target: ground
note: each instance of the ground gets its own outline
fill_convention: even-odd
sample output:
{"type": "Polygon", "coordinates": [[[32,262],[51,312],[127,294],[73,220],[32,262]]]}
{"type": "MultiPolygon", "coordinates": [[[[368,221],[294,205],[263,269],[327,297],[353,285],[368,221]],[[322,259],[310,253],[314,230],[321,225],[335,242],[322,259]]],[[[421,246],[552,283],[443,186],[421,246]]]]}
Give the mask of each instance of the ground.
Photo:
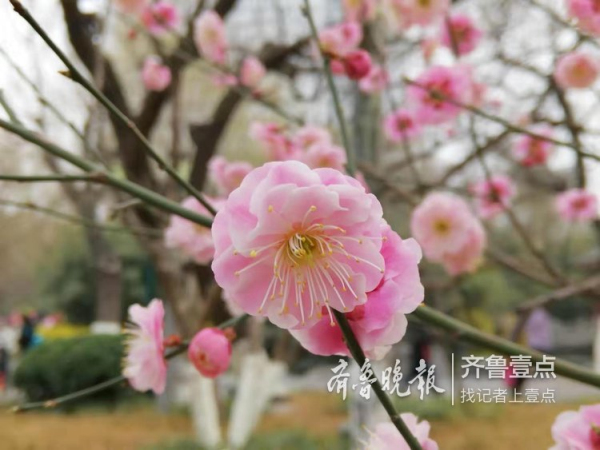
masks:
{"type": "MultiPolygon", "coordinates": [[[[0,413],[1,447],[4,450],[81,450],[83,442],[86,450],[123,450],[154,449],[157,444],[170,442],[191,440],[193,435],[189,418],[184,414],[161,415],[151,406],[146,405],[128,408],[121,408],[115,412],[101,411],[89,411],[72,414],[43,413],[38,412],[15,415],[8,412],[0,413]]],[[[526,405],[497,406],[491,413],[475,415],[470,412],[440,419],[432,419],[432,434],[444,450],[505,450],[525,450],[546,449],[551,445],[550,426],[559,412],[576,407],[566,404],[544,405],[540,404],[526,405]]],[[[294,395],[286,408],[270,414],[263,419],[258,430],[258,435],[265,436],[286,430],[305,430],[316,442],[333,439],[345,420],[345,414],[339,400],[327,393],[294,395]]],[[[288,450],[288,445],[272,447],[288,450]]],[[[302,448],[318,448],[310,445],[302,448]]]]}

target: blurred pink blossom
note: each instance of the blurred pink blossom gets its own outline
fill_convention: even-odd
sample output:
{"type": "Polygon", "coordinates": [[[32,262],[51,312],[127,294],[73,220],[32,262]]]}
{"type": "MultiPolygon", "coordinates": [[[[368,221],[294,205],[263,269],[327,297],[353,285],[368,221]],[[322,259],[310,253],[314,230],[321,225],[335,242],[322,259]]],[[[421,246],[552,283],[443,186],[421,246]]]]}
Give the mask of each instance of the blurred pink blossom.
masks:
{"type": "Polygon", "coordinates": [[[373,64],[368,74],[360,80],[359,85],[360,90],[366,93],[377,93],[382,91],[388,86],[389,82],[389,74],[384,68],[377,64],[373,64]]]}
{"type": "Polygon", "coordinates": [[[398,143],[403,141],[403,139],[410,139],[418,135],[421,131],[421,127],[414,115],[413,111],[406,109],[400,108],[385,117],[383,125],[386,137],[392,142],[398,143]]]}
{"type": "Polygon", "coordinates": [[[554,75],[556,81],[562,88],[585,88],[591,86],[596,80],[600,71],[600,62],[597,58],[582,52],[571,52],[560,57],[556,64],[554,75]]]}
{"type": "Polygon", "coordinates": [[[343,171],[347,162],[347,157],[344,149],[336,145],[325,143],[316,143],[299,155],[298,159],[313,169],[320,168],[330,168],[343,171]]]}
{"type": "Polygon", "coordinates": [[[370,54],[364,50],[355,50],[345,56],[342,60],[345,75],[352,80],[360,80],[369,75],[372,68],[372,62],[370,54]]]}
{"type": "Polygon", "coordinates": [[[550,450],[595,450],[600,448],[600,404],[583,406],[577,411],[566,411],[559,414],[552,426],[551,431],[555,444],[550,450]]]}
{"type": "Polygon", "coordinates": [[[600,35],[600,10],[597,0],[567,0],[567,6],[570,15],[576,18],[581,29],[595,35],[600,35]]]}
{"type": "Polygon", "coordinates": [[[146,89],[153,91],[162,91],[170,85],[172,78],[170,67],[162,64],[160,58],[152,56],[145,59],[142,71],[142,80],[146,89]]]}
{"type": "Polygon", "coordinates": [[[362,22],[360,21],[370,20],[374,18],[376,12],[377,4],[378,0],[343,0],[343,5],[346,21],[355,21],[362,22]]]}
{"type": "Polygon", "coordinates": [[[293,142],[290,137],[286,135],[286,127],[277,123],[271,122],[254,122],[250,124],[249,132],[249,136],[253,139],[263,144],[269,152],[269,159],[281,161],[292,159],[296,159],[299,155],[299,149],[293,142]]]}
{"type": "Polygon", "coordinates": [[[150,390],[157,394],[161,394],[165,390],[167,366],[164,357],[164,309],[162,301],[158,299],[153,299],[146,308],[136,303],[128,308],[129,320],[135,327],[127,330],[129,337],[127,341],[127,349],[123,374],[134,389],[142,392],[150,390]]]}
{"type": "MultiPolygon", "coordinates": [[[[364,450],[410,450],[410,447],[393,423],[389,422],[386,422],[377,424],[369,439],[364,450]]],[[[400,416],[410,431],[417,440],[423,450],[438,450],[438,444],[429,437],[430,430],[430,426],[429,422],[424,420],[420,422],[416,416],[411,413],[402,413],[400,416]]]]}
{"type": "Polygon", "coordinates": [[[227,371],[231,360],[232,348],[230,340],[224,331],[218,328],[204,328],[192,338],[188,348],[188,357],[198,371],[204,376],[208,378],[215,378],[227,371]]]}
{"type": "Polygon", "coordinates": [[[195,20],[194,25],[194,42],[199,52],[207,61],[222,65],[226,64],[228,48],[225,26],[221,17],[214,10],[207,10],[199,15],[195,20]]]}
{"type": "Polygon", "coordinates": [[[297,130],[292,137],[293,143],[298,147],[305,150],[315,144],[332,144],[332,138],[330,132],[325,128],[314,125],[305,125],[297,130]]]}
{"type": "Polygon", "coordinates": [[[362,24],[352,21],[336,25],[322,30],[319,34],[319,43],[323,52],[335,58],[342,58],[346,56],[351,52],[357,49],[363,38],[362,24]]]}
{"type": "Polygon", "coordinates": [[[244,59],[241,66],[240,73],[240,80],[241,84],[252,89],[257,89],[266,74],[266,69],[260,60],[253,56],[251,56],[244,59]]]}
{"type": "MultiPolygon", "coordinates": [[[[526,167],[530,167],[538,165],[542,165],[546,163],[553,149],[553,143],[537,137],[526,134],[524,134],[515,141],[513,148],[513,154],[516,160],[522,165],[526,167]]],[[[531,129],[535,134],[541,136],[548,137],[548,138],[552,136],[552,129],[545,127],[539,127],[531,129]]]]}
{"type": "Polygon", "coordinates": [[[463,66],[450,67],[440,66],[434,66],[428,69],[415,80],[416,84],[411,84],[407,89],[407,95],[409,100],[414,106],[417,118],[424,124],[439,124],[453,119],[461,113],[461,107],[451,102],[453,101],[469,105],[473,99],[473,82],[470,68],[463,66]]]}
{"type": "Polygon", "coordinates": [[[597,218],[598,214],[598,199],[594,194],[583,189],[574,188],[561,193],[556,198],[556,209],[563,220],[569,222],[588,222],[597,218]]]}
{"type": "Polygon", "coordinates": [[[449,17],[448,20],[443,22],[442,27],[440,40],[443,45],[451,49],[456,45],[457,49],[459,55],[463,55],[471,52],[478,44],[483,34],[481,30],[474,24],[471,18],[466,15],[460,14],[454,14],[449,17]],[[452,29],[452,36],[449,34],[452,29]]]}
{"type": "Polygon", "coordinates": [[[158,1],[158,2],[151,4],[144,9],[141,15],[141,21],[150,33],[154,35],[159,35],[174,30],[179,26],[180,20],[180,16],[176,7],[172,4],[166,1],[158,1]]]}
{"type": "Polygon", "coordinates": [[[237,161],[229,162],[223,157],[218,155],[211,158],[208,165],[209,175],[214,181],[218,188],[220,194],[226,196],[228,195],[240,185],[243,179],[254,167],[249,163],[244,161],[237,161]]]}
{"type": "MultiPolygon", "coordinates": [[[[206,265],[212,260],[214,253],[214,245],[211,232],[209,228],[202,226],[182,217],[172,214],[169,224],[164,233],[165,246],[169,248],[176,248],[180,250],[189,257],[199,264],[206,265]]],[[[209,213],[203,205],[194,197],[188,197],[182,202],[182,206],[206,217],[209,213]]],[[[210,204],[218,210],[224,201],[220,200],[207,198],[210,204]]]]}
{"type": "Polygon", "coordinates": [[[385,266],[381,252],[381,234],[382,212],[380,203],[373,195],[367,194],[358,181],[333,169],[311,169],[299,161],[270,162],[254,170],[245,178],[240,187],[231,193],[224,206],[216,215],[212,229],[215,245],[215,256],[212,267],[217,283],[223,288],[230,300],[249,314],[266,317],[281,328],[296,329],[312,326],[321,319],[324,307],[327,314],[332,317],[331,309],[348,312],[367,301],[366,293],[376,288],[382,279],[385,266]]]}
{"type": "Polygon", "coordinates": [[[474,271],[480,263],[485,245],[485,234],[480,222],[471,212],[466,202],[461,198],[454,194],[442,192],[435,192],[428,195],[414,210],[411,219],[411,230],[414,237],[421,246],[426,257],[432,261],[443,264],[447,271],[454,275],[461,273],[474,271]]]}
{"type": "Polygon", "coordinates": [[[149,4],[150,0],[115,0],[114,4],[118,10],[124,13],[129,14],[140,14],[146,7],[149,4]]]}
{"type": "Polygon", "coordinates": [[[450,0],[389,0],[388,5],[399,26],[403,28],[413,25],[428,25],[442,18],[448,12],[450,5],[450,0]]]}
{"type": "Polygon", "coordinates": [[[497,215],[505,210],[509,206],[512,199],[516,193],[516,187],[509,177],[501,175],[496,175],[472,185],[470,189],[471,193],[476,197],[476,206],[480,216],[485,219],[489,219],[497,215]]]}

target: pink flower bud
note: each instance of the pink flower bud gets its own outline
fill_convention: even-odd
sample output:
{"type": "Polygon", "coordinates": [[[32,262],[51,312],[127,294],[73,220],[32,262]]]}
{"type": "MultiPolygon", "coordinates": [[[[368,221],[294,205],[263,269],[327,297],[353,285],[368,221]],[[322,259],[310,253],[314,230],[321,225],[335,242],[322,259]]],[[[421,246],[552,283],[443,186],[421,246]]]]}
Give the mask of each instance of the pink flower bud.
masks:
{"type": "Polygon", "coordinates": [[[351,79],[355,80],[359,80],[368,75],[371,70],[372,62],[369,53],[363,50],[356,50],[347,55],[343,60],[346,75],[351,79]]]}
{"type": "Polygon", "coordinates": [[[146,59],[142,70],[142,78],[145,88],[152,91],[162,91],[170,85],[172,78],[171,71],[169,67],[162,64],[159,58],[150,56],[146,59]]]}
{"type": "Polygon", "coordinates": [[[204,376],[210,378],[215,378],[225,372],[228,368],[230,363],[232,350],[231,344],[225,332],[218,328],[205,328],[195,335],[190,344],[188,350],[188,357],[200,373],[204,376]]]}

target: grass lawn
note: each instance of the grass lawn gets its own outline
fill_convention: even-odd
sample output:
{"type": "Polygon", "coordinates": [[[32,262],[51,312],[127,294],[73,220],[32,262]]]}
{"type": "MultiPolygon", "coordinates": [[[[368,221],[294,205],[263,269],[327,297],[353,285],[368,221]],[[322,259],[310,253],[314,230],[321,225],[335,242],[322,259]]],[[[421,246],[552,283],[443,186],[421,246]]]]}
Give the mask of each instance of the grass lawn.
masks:
{"type": "MultiPolygon", "coordinates": [[[[1,449],[6,450],[119,450],[158,449],[191,450],[195,447],[189,444],[193,435],[189,418],[185,414],[161,415],[149,405],[120,408],[114,412],[98,410],[87,410],[76,414],[32,413],[16,415],[6,412],[0,413],[0,430],[1,449]]],[[[527,450],[546,449],[551,445],[550,426],[559,412],[568,409],[575,409],[577,405],[555,404],[516,405],[496,406],[492,409],[454,411],[445,418],[432,419],[432,436],[440,443],[443,450],[527,450]]],[[[260,424],[252,450],[293,450],[298,449],[309,450],[342,448],[340,444],[335,444],[337,431],[345,420],[344,409],[338,397],[327,394],[310,393],[294,396],[286,409],[267,415],[260,424]]]]}

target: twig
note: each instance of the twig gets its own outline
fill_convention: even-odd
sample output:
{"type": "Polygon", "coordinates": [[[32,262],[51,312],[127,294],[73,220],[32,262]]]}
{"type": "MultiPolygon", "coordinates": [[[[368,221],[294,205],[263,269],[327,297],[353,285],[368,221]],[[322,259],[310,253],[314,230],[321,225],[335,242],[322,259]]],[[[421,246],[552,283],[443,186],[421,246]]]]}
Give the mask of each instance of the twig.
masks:
{"type": "Polygon", "coordinates": [[[106,232],[121,233],[130,233],[136,235],[141,235],[158,239],[162,238],[162,232],[156,229],[135,227],[126,227],[111,225],[103,225],[94,221],[85,219],[81,217],[71,215],[48,208],[37,205],[30,202],[18,202],[0,199],[0,206],[7,206],[37,212],[71,223],[89,228],[99,229],[106,232]]]}
{"type": "Polygon", "coordinates": [[[207,202],[202,194],[187,181],[183,178],[160,156],[146,137],[139,129],[134,122],[130,119],[120,110],[99,90],[94,85],[88,81],[76,67],[48,35],[45,31],[22,4],[19,0],[10,0],[14,9],[34,30],[46,43],[65,65],[69,70],[65,75],[81,85],[95,98],[112,114],[128,128],[132,131],[142,144],[145,150],[151,158],[179,184],[183,189],[193,196],[212,214],[216,214],[214,207],[207,202]]]}
{"type": "Polygon", "coordinates": [[[349,134],[343,112],[339,95],[333,77],[331,69],[331,62],[330,57],[323,52],[318,39],[318,33],[312,12],[309,0],[304,0],[303,14],[306,16],[310,26],[312,35],[317,42],[320,54],[323,60],[323,69],[333,101],[337,119],[338,119],[342,141],[347,154],[347,171],[349,175],[354,176],[356,169],[355,155],[351,146],[350,141],[349,134]]]}
{"type": "Polygon", "coordinates": [[[0,119],[0,127],[23,138],[23,139],[36,145],[53,155],[70,163],[88,173],[93,173],[102,178],[104,182],[120,189],[158,208],[180,216],[209,228],[212,224],[212,220],[189,209],[185,208],[161,195],[154,192],[128,180],[119,177],[108,171],[102,169],[90,162],[77,155],[73,154],[54,144],[47,141],[37,134],[19,125],[0,119]]]}

